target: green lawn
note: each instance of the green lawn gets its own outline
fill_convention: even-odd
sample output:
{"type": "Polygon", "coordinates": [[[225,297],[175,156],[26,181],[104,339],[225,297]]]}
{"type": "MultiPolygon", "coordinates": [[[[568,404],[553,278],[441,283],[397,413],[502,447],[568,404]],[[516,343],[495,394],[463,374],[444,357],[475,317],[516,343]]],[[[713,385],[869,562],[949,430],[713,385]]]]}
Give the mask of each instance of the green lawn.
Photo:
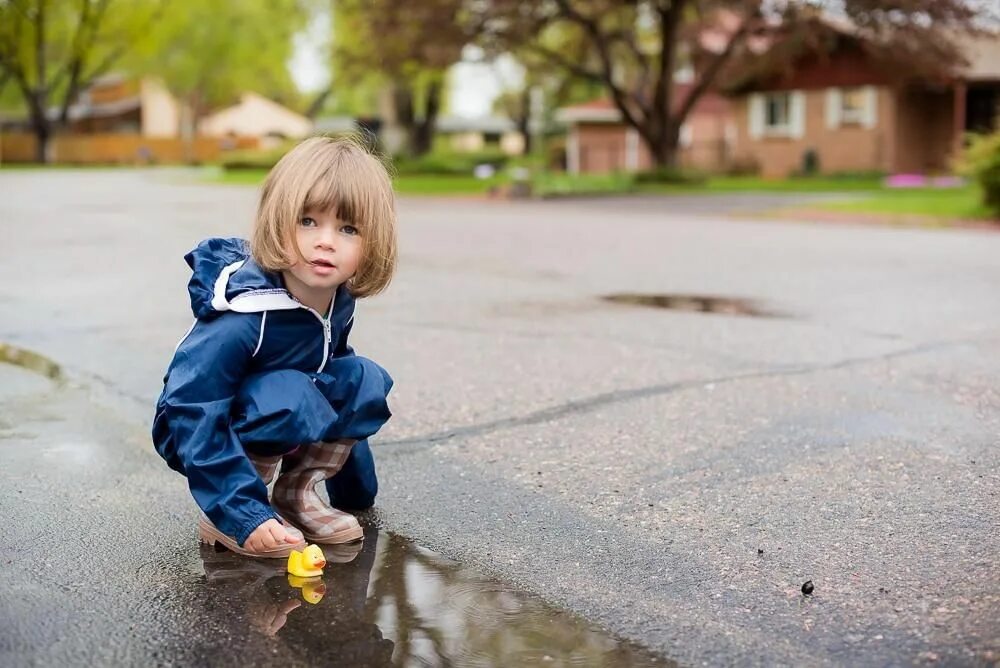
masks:
{"type": "MultiPolygon", "coordinates": [[[[695,194],[699,193],[746,192],[850,193],[855,197],[849,201],[816,203],[812,208],[850,214],[867,214],[887,217],[924,216],[943,219],[990,219],[989,213],[981,204],[979,187],[972,185],[954,189],[942,188],[888,189],[882,187],[882,179],[877,176],[804,177],[779,180],[771,180],[754,177],[713,177],[699,184],[635,184],[632,176],[621,174],[593,175],[570,175],[557,173],[537,174],[533,183],[536,195],[546,196],[626,193],[695,194]]],[[[462,195],[486,193],[491,187],[505,183],[503,175],[482,181],[470,176],[404,175],[393,179],[397,192],[408,195],[462,195]]],[[[207,178],[218,183],[260,185],[267,170],[214,171],[207,178]]]]}
{"type": "MultiPolygon", "coordinates": [[[[502,182],[501,178],[477,179],[472,176],[426,175],[404,175],[394,178],[393,183],[395,189],[399,194],[416,195],[457,195],[486,193],[491,187],[502,182]]],[[[208,178],[217,183],[260,186],[268,170],[232,170],[213,172],[208,178]]]]}
{"type": "Polygon", "coordinates": [[[765,179],[749,176],[718,176],[708,178],[704,183],[640,183],[635,185],[635,191],[644,193],[705,192],[837,192],[877,191],[882,188],[882,178],[878,176],[808,177],[800,177],[784,179],[765,179]]]}
{"type": "Polygon", "coordinates": [[[991,219],[989,213],[981,203],[981,193],[977,186],[971,185],[962,188],[946,189],[921,188],[913,189],[886,189],[865,198],[851,201],[822,203],[816,206],[821,209],[849,213],[883,214],[889,216],[906,216],[915,215],[951,219],[991,219]]]}

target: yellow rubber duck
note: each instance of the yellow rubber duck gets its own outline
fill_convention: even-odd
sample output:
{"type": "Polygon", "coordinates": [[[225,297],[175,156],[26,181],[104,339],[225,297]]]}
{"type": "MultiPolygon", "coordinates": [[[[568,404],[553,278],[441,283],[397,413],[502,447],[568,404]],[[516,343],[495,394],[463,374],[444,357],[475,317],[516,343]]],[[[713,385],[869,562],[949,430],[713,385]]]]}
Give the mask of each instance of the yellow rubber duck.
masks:
{"type": "Polygon", "coordinates": [[[320,548],[314,544],[310,544],[301,551],[293,550],[289,555],[287,565],[287,569],[288,573],[300,577],[307,578],[322,575],[322,570],[326,564],[325,556],[320,548]]]}
{"type": "Polygon", "coordinates": [[[314,605],[320,602],[325,594],[326,590],[325,585],[318,576],[307,578],[300,577],[295,575],[290,574],[287,576],[289,584],[293,587],[301,589],[301,594],[304,601],[314,605]]]}

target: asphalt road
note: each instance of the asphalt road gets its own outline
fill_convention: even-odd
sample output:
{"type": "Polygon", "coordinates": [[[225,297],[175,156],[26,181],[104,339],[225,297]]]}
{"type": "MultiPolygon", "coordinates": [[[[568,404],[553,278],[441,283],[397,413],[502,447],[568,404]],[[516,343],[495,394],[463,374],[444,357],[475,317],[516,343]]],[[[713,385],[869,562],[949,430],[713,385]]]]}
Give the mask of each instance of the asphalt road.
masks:
{"type": "MultiPolygon", "coordinates": [[[[1000,235],[982,231],[914,230],[732,218],[749,198],[510,203],[476,200],[402,199],[400,274],[389,292],[360,307],[352,343],[394,374],[393,419],[374,443],[382,484],[376,519],[381,526],[683,664],[833,665],[990,664],[1000,659],[1000,516],[1000,389],[1000,235]],[[626,306],[599,299],[614,293],[676,293],[748,298],[780,316],[760,318],[626,306]],[[816,584],[809,598],[799,591],[806,579],[816,584]]],[[[65,428],[119,434],[100,458],[70,437],[45,458],[29,456],[32,438],[4,451],[0,507],[14,509],[2,529],[5,546],[42,541],[52,549],[42,571],[87,566],[60,587],[113,587],[118,561],[100,552],[104,531],[134,541],[170,567],[149,579],[155,595],[136,605],[145,575],[121,591],[121,604],[171,652],[193,630],[177,612],[201,604],[181,563],[200,569],[184,483],[159,463],[145,437],[151,409],[173,346],[190,324],[183,253],[204,236],[246,234],[254,202],[253,189],[189,184],[178,174],[159,172],[0,172],[0,339],[58,360],[75,384],[59,413],[65,428]],[[76,466],[80,475],[46,486],[46,466],[76,466]],[[99,504],[92,497],[93,480],[126,480],[99,504]],[[27,499],[12,481],[34,480],[27,499]],[[31,521],[36,507],[46,507],[45,522],[31,521]]],[[[24,623],[69,627],[80,620],[54,613],[53,593],[37,586],[17,590],[7,574],[0,593],[12,657],[48,656],[25,641],[24,623]]],[[[103,655],[84,634],[72,633],[59,656],[135,658],[127,637],[103,655]]],[[[0,445],[18,437],[20,389],[0,405],[0,445]]]]}

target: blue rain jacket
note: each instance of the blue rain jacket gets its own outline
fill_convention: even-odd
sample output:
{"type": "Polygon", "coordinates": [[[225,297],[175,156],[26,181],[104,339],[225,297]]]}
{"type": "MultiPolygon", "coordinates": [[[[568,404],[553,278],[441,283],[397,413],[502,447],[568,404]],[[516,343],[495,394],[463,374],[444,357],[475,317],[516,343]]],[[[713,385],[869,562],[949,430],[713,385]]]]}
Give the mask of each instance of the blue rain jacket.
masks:
{"type": "Polygon", "coordinates": [[[195,322],[178,346],[164,379],[164,389],[157,403],[152,433],[155,447],[170,467],[186,476],[194,500],[217,527],[242,545],[251,532],[264,521],[277,517],[268,502],[266,488],[244,451],[244,447],[269,453],[292,450],[300,444],[344,438],[363,439],[377,431],[390,415],[385,399],[393,381],[376,363],[356,356],[348,343],[356,301],[343,285],[337,291],[326,318],[294,299],[284,287],[281,275],[265,271],[251,258],[246,242],[240,239],[207,239],[184,257],[194,273],[188,285],[195,322]]]}

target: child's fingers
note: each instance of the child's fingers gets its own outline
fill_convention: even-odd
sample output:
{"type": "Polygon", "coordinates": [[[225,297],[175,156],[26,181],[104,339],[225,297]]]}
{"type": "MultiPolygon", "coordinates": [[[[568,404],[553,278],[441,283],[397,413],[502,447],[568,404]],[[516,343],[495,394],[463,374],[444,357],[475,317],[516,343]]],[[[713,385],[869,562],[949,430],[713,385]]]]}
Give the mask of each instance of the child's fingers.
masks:
{"type": "Polygon", "coordinates": [[[267,537],[271,543],[270,547],[275,547],[284,542],[288,534],[280,524],[275,523],[274,525],[268,527],[268,532],[267,537]]]}

